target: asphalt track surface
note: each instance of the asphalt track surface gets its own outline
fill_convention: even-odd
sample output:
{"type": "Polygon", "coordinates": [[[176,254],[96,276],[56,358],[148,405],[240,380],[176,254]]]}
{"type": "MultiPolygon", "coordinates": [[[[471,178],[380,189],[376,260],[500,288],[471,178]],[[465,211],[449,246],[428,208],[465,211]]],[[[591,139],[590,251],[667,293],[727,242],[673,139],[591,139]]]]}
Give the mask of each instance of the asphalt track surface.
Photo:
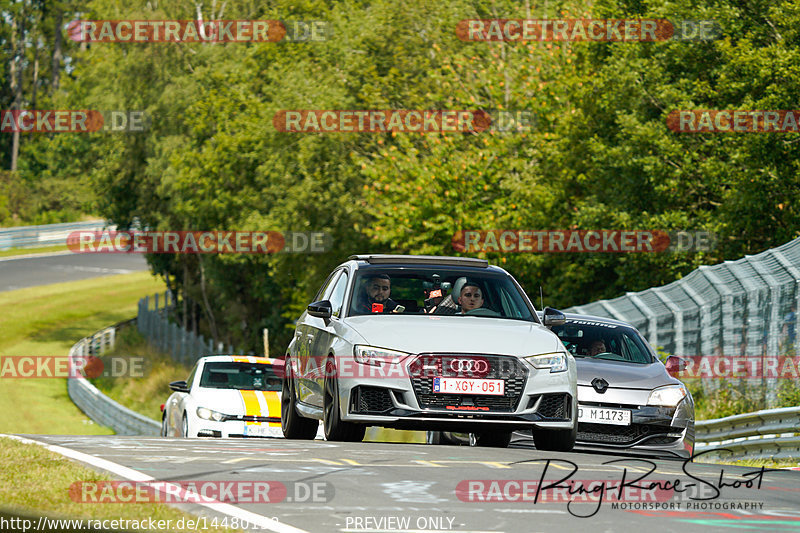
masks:
{"type": "MultiPolygon", "coordinates": [[[[594,532],[697,532],[731,530],[768,531],[800,531],[800,471],[726,466],[588,452],[556,453],[535,450],[529,440],[515,441],[509,449],[473,448],[462,446],[380,443],[344,443],[274,439],[184,439],[145,437],[27,435],[31,439],[81,452],[131,469],[154,479],[175,482],[278,482],[287,492],[269,490],[270,503],[233,502],[234,507],[278,520],[270,528],[244,527],[253,531],[321,531],[375,533],[410,531],[465,533],[488,532],[590,531],[594,532]],[[579,487],[607,487],[602,499],[579,492],[579,487]],[[642,491],[641,486],[675,487],[678,479],[682,493],[671,490],[642,491]],[[619,502],[619,484],[628,483],[619,502]]],[[[0,291],[148,269],[142,255],[87,255],[66,253],[0,261],[0,291]]],[[[190,502],[179,507],[218,521],[222,515],[190,502]]]]}
{"type": "Polygon", "coordinates": [[[761,473],[759,468],[693,463],[664,459],[643,459],[600,453],[561,453],[536,451],[530,442],[513,443],[509,449],[471,448],[467,446],[379,443],[345,443],[272,439],[189,439],[112,436],[25,436],[36,440],[72,449],[122,465],[161,480],[190,482],[277,481],[287,488],[284,497],[270,490],[270,503],[236,502],[235,506],[266,517],[276,517],[279,526],[292,526],[308,532],[322,531],[376,533],[401,531],[496,532],[580,531],[605,532],[700,532],[725,530],[800,531],[800,471],[774,470],[761,473]],[[621,482],[630,483],[652,469],[638,484],[676,482],[688,492],[643,496],[641,490],[627,489],[627,503],[648,509],[614,509],[616,491],[609,490],[601,503],[562,488],[543,490],[537,503],[530,501],[534,492],[528,492],[527,501],[481,501],[480,496],[521,499],[521,493],[509,485],[492,494],[492,482],[504,480],[554,482],[571,475],[560,484],[575,489],[579,480],[603,480],[610,487],[621,482]],[[483,483],[484,491],[469,491],[468,481],[483,483]]]}
{"type": "Polygon", "coordinates": [[[39,254],[23,257],[0,258],[0,292],[29,287],[64,282],[75,281],[102,276],[131,273],[148,270],[148,266],[142,254],[79,254],[66,251],[52,254],[39,254]]]}

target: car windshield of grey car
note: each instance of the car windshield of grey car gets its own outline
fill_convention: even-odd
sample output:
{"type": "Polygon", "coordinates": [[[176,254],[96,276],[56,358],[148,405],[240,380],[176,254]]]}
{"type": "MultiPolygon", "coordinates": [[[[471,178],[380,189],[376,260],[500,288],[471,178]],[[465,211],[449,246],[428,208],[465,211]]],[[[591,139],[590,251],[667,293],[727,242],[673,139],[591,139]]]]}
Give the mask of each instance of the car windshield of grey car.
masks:
{"type": "Polygon", "coordinates": [[[418,268],[410,269],[406,267],[394,269],[362,269],[357,271],[350,302],[349,316],[373,314],[397,315],[424,314],[511,319],[537,322],[519,289],[507,275],[484,272],[474,272],[446,269],[430,269],[418,268]],[[370,292],[371,285],[376,289],[370,292]]]}
{"type": "Polygon", "coordinates": [[[599,322],[581,321],[568,321],[565,325],[552,327],[552,331],[556,333],[569,352],[576,358],[589,358],[628,362],[628,363],[647,364],[653,363],[655,360],[637,333],[632,329],[618,325],[599,322]]]}

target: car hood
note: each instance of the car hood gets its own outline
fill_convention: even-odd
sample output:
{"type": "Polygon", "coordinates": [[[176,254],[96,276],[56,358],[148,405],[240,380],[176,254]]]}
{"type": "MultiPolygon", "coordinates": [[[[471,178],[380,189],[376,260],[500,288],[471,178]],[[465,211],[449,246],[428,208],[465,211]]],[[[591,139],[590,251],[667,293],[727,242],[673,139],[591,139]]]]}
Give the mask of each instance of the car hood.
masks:
{"type": "Polygon", "coordinates": [[[280,407],[281,393],[274,391],[262,391],[204,388],[198,390],[196,397],[197,406],[206,407],[215,411],[230,415],[242,415],[280,417],[280,407]]]}
{"type": "Polygon", "coordinates": [[[597,359],[592,359],[576,357],[578,377],[578,385],[590,386],[593,378],[603,378],[608,382],[610,388],[624,388],[649,390],[659,386],[679,383],[668,375],[665,368],[661,363],[639,364],[597,359]]]}
{"type": "Polygon", "coordinates": [[[551,331],[536,323],[514,320],[483,317],[455,316],[360,316],[348,318],[347,323],[370,345],[412,353],[434,352],[473,353],[519,355],[533,355],[564,350],[563,345],[551,331]]]}

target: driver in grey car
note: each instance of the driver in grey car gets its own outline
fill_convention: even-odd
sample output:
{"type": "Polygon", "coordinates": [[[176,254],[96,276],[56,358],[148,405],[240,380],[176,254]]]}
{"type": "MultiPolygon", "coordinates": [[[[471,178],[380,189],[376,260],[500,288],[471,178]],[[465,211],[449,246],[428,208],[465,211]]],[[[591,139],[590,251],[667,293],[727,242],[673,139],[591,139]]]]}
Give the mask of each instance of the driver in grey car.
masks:
{"type": "Polygon", "coordinates": [[[606,353],[608,351],[604,342],[601,338],[592,342],[590,346],[588,356],[593,357],[602,353],[606,353]]]}

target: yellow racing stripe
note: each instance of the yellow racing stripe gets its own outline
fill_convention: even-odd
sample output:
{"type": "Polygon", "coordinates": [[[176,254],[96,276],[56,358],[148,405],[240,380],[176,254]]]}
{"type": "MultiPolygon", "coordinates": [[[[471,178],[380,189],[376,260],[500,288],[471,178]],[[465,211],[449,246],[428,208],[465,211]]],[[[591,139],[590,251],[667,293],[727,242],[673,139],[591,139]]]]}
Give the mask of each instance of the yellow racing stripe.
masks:
{"type": "MultiPolygon", "coordinates": [[[[261,409],[256,391],[248,390],[239,390],[240,394],[244,402],[245,408],[245,416],[261,416],[261,409]]],[[[261,425],[261,422],[249,422],[246,424],[261,425]]]]}
{"type": "MultiPolygon", "coordinates": [[[[281,414],[281,404],[280,393],[276,391],[257,391],[261,395],[268,408],[268,414],[265,416],[280,418],[281,414]]],[[[269,422],[269,427],[281,427],[281,422],[269,422]]]]}

